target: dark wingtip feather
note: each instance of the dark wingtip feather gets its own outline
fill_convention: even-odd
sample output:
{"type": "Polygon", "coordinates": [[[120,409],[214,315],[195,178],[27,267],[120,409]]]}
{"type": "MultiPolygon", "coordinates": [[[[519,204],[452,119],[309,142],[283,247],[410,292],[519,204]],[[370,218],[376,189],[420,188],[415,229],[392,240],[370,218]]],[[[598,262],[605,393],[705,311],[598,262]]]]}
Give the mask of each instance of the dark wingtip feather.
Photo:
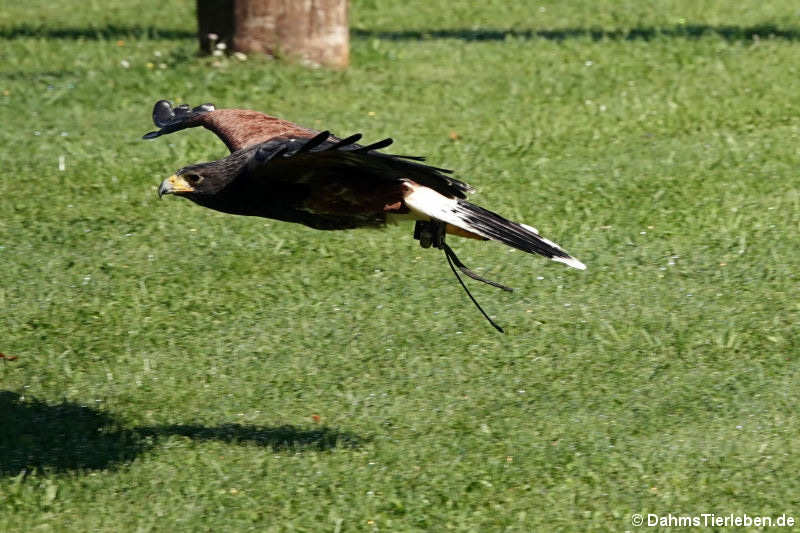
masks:
{"type": "Polygon", "coordinates": [[[393,144],[393,139],[387,138],[366,146],[355,144],[363,137],[359,132],[343,139],[334,138],[327,130],[310,137],[294,138],[281,137],[260,144],[254,154],[254,159],[263,164],[279,156],[290,157],[301,155],[305,158],[315,154],[327,158],[344,158],[351,164],[365,164],[375,171],[409,179],[430,187],[445,195],[463,199],[474,189],[465,183],[446,175],[452,173],[452,170],[423,164],[424,158],[419,156],[399,156],[376,151],[393,144]]]}
{"type": "Polygon", "coordinates": [[[394,142],[392,138],[387,138],[382,140],[366,146],[358,148],[355,152],[368,152],[374,150],[378,150],[390,146],[394,142]]]}
{"type": "Polygon", "coordinates": [[[324,142],[331,136],[330,132],[326,130],[321,132],[313,137],[307,141],[298,149],[296,153],[299,154],[311,151],[320,145],[324,142]]]}
{"type": "Polygon", "coordinates": [[[329,150],[335,150],[342,149],[346,147],[351,146],[358,142],[362,137],[362,133],[357,133],[337,142],[326,149],[329,150]]]}
{"type": "Polygon", "coordinates": [[[154,124],[161,129],[161,131],[148,133],[144,138],[151,139],[163,134],[169,133],[195,125],[191,123],[192,119],[216,109],[213,104],[208,103],[192,108],[185,104],[173,107],[172,101],[166,100],[159,100],[154,106],[152,114],[154,124]]]}
{"type": "Polygon", "coordinates": [[[291,152],[291,147],[284,143],[273,141],[268,141],[259,146],[259,147],[255,152],[254,156],[257,161],[262,162],[267,162],[279,156],[286,154],[288,156],[293,155],[297,152],[291,152]]]}
{"type": "Polygon", "coordinates": [[[152,115],[154,124],[160,128],[166,126],[169,122],[175,118],[172,102],[165,100],[159,100],[154,106],[152,115]]]}
{"type": "MultiPolygon", "coordinates": [[[[414,156],[398,155],[392,154],[392,157],[404,159],[421,162],[424,162],[427,158],[419,156],[414,156]]],[[[429,165],[425,165],[426,167],[437,171],[443,173],[452,174],[454,171],[450,169],[440,168],[442,167],[436,167],[429,165]]]]}

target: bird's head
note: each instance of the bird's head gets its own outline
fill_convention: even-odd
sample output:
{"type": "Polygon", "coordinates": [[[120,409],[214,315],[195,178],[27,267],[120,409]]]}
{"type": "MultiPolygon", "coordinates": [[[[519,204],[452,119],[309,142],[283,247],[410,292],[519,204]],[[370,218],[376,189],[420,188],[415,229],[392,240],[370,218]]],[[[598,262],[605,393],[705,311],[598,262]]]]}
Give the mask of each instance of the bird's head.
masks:
{"type": "Polygon", "coordinates": [[[241,161],[233,160],[229,157],[222,160],[186,166],[180,169],[173,175],[162,181],[158,190],[159,197],[167,194],[171,194],[193,198],[215,195],[238,177],[242,170],[241,161]]]}

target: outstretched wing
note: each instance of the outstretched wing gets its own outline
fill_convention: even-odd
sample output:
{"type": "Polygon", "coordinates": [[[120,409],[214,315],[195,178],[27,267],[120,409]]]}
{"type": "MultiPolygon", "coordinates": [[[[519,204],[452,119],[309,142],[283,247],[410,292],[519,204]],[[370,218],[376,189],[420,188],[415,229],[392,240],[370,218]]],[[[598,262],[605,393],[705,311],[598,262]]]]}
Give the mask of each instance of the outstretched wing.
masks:
{"type": "Polygon", "coordinates": [[[215,111],[215,105],[208,103],[192,108],[185,104],[175,107],[168,100],[160,100],[155,104],[152,115],[154,124],[160,128],[158,131],[150,132],[143,136],[144,139],[152,139],[167,134],[184,129],[202,125],[206,117],[210,112],[215,111]]]}
{"type": "Polygon", "coordinates": [[[279,136],[290,136],[300,138],[312,138],[316,131],[301,127],[293,123],[255,111],[235,109],[223,109],[217,110],[213,104],[205,104],[192,108],[186,104],[175,106],[168,100],[160,100],[155,105],[153,111],[153,121],[160,130],[147,133],[143,138],[150,139],[184,129],[201,126],[215,133],[224,143],[233,152],[255,145],[279,136]]]}
{"type": "Polygon", "coordinates": [[[473,190],[469,185],[448,175],[452,170],[431,166],[423,163],[424,157],[388,154],[377,151],[392,144],[393,140],[389,138],[364,146],[356,143],[363,135],[357,134],[342,139],[332,136],[327,130],[310,138],[280,137],[262,143],[253,149],[250,167],[255,172],[278,176],[340,176],[344,179],[357,176],[368,181],[369,186],[379,190],[381,184],[409,180],[430,188],[448,197],[465,198],[467,193],[473,190]]]}

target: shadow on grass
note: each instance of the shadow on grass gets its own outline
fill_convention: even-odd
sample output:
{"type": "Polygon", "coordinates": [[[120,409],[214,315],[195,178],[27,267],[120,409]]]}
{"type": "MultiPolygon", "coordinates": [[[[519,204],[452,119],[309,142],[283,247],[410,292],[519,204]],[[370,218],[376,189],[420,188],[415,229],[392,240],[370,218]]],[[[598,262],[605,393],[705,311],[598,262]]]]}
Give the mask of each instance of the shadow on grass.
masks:
{"type": "Polygon", "coordinates": [[[172,425],[125,428],[114,418],[96,409],[67,402],[51,405],[7,391],[0,391],[0,475],[16,475],[23,471],[39,470],[62,472],[66,471],[107,469],[131,462],[139,455],[155,447],[161,439],[180,436],[199,441],[215,440],[235,444],[251,444],[279,451],[328,450],[338,447],[356,448],[365,440],[352,434],[325,427],[305,429],[292,426],[264,427],[229,424],[213,427],[198,425],[172,425]]]}
{"type": "MultiPolygon", "coordinates": [[[[543,39],[553,41],[562,41],[570,39],[612,40],[617,41],[650,40],[667,37],[695,39],[715,35],[730,41],[752,42],[761,39],[800,40],[800,28],[790,27],[781,27],[771,24],[747,26],[692,24],[682,24],[668,27],[642,27],[623,29],[586,28],[540,29],[442,29],[389,31],[351,28],[351,37],[356,38],[378,38],[388,40],[460,39],[466,41],[497,41],[509,38],[532,39],[543,39]]],[[[158,28],[153,26],[125,25],[110,25],[99,27],[77,28],[72,27],[60,28],[24,24],[0,29],[0,39],[30,38],[104,40],[133,39],[167,40],[196,39],[198,32],[173,28],[158,28]]]]}
{"type": "Polygon", "coordinates": [[[197,39],[197,32],[178,29],[159,28],[152,26],[145,26],[133,25],[129,26],[115,25],[110,25],[99,27],[78,28],[72,27],[58,28],[23,24],[19,26],[0,28],[0,39],[32,38],[84,40],[108,40],[131,39],[166,40],[197,39]]]}
{"type": "Polygon", "coordinates": [[[750,26],[683,24],[670,27],[644,27],[625,29],[575,28],[531,30],[519,29],[450,29],[379,31],[360,29],[351,29],[351,36],[358,38],[376,38],[395,41],[435,39],[457,39],[467,41],[500,41],[508,38],[527,39],[541,39],[553,41],[562,41],[570,39],[590,39],[596,41],[608,40],[619,41],[652,40],[658,38],[682,38],[695,39],[715,35],[729,41],[753,42],[762,39],[800,40],[800,28],[781,28],[769,24],[750,26]]]}
{"type": "Polygon", "coordinates": [[[129,462],[150,446],[137,432],[122,428],[113,418],[94,409],[70,403],[63,403],[51,406],[39,401],[22,397],[12,392],[0,391],[0,475],[15,475],[24,470],[41,469],[52,469],[60,471],[80,469],[102,469],[120,463],[129,462]]]}
{"type": "Polygon", "coordinates": [[[253,444],[264,447],[269,447],[276,451],[285,450],[289,451],[312,450],[323,451],[335,448],[356,448],[364,440],[351,434],[341,432],[324,426],[317,429],[304,429],[289,425],[276,427],[264,427],[234,424],[229,424],[213,427],[178,424],[174,425],[135,428],[136,432],[143,436],[157,438],[175,436],[182,436],[201,441],[214,440],[239,444],[253,444]]]}

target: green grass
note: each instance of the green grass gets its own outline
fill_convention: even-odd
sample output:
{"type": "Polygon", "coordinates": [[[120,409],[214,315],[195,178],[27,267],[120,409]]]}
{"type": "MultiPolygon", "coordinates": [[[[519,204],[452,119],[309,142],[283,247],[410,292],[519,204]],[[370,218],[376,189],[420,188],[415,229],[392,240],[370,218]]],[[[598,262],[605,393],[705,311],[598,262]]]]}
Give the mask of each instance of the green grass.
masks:
{"type": "Polygon", "coordinates": [[[222,61],[195,57],[193,2],[61,2],[17,2],[0,12],[0,310],[1,352],[19,359],[0,362],[0,518],[2,531],[634,531],[632,513],[800,515],[799,329],[800,167],[800,29],[796,2],[633,1],[569,2],[352,2],[352,67],[344,73],[305,69],[259,58],[222,61]],[[479,188],[475,202],[538,227],[588,265],[582,273],[490,243],[452,242],[467,264],[518,289],[511,295],[472,283],[475,295],[509,334],[495,334],[461,292],[439,252],[419,249],[408,225],[373,231],[325,233],[274,221],[224,216],[177,198],[157,199],[156,185],[181,165],[223,156],[225,147],[205,131],[191,130],[145,143],[152,103],[159,99],[258,109],[334,133],[396,138],[396,152],[425,155],[479,188]]]}

